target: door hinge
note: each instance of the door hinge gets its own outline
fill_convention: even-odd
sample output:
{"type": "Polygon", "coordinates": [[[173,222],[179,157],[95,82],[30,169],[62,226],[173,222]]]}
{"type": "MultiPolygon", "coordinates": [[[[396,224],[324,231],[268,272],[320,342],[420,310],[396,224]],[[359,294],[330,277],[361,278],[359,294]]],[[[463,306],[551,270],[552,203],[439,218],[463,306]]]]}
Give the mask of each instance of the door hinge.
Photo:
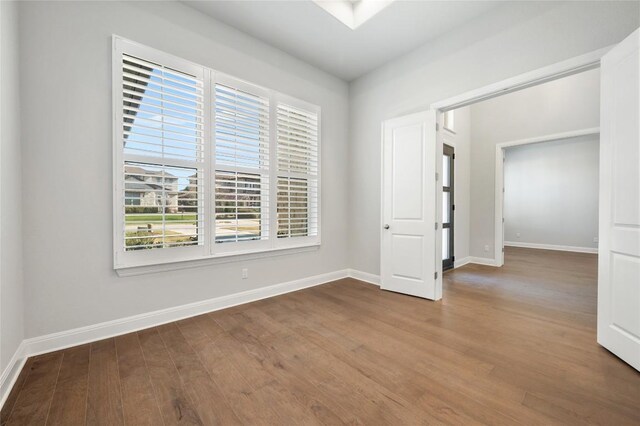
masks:
{"type": "Polygon", "coordinates": [[[438,224],[436,221],[435,226],[435,230],[439,229],[438,228],[438,224]]]}
{"type": "Polygon", "coordinates": [[[434,279],[437,280],[438,278],[438,272],[435,272],[434,275],[434,279]]]}
{"type": "Polygon", "coordinates": [[[439,179],[439,175],[437,171],[435,174],[435,180],[438,181],[439,179]]]}
{"type": "Polygon", "coordinates": [[[452,262],[455,262],[455,256],[452,256],[452,262]]]}
{"type": "Polygon", "coordinates": [[[505,221],[504,217],[503,219],[502,217],[502,223],[506,222],[505,221]]]}
{"type": "Polygon", "coordinates": [[[455,211],[455,204],[452,205],[452,210],[455,211]]]}
{"type": "Polygon", "coordinates": [[[502,252],[504,253],[505,249],[504,250],[504,245],[502,248],[502,252]]]}
{"type": "Polygon", "coordinates": [[[439,131],[439,123],[436,122],[435,125],[436,131],[439,131]]]}
{"type": "Polygon", "coordinates": [[[455,154],[456,153],[452,154],[452,159],[455,160],[455,154]]]}

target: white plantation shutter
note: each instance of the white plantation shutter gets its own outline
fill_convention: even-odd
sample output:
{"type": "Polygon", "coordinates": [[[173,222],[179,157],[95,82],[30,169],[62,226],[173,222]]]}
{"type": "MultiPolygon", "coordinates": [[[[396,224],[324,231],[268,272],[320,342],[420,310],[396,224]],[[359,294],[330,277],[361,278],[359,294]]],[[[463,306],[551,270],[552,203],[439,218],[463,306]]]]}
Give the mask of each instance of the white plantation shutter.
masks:
{"type": "Polygon", "coordinates": [[[269,98],[250,92],[250,88],[243,90],[234,86],[242,85],[238,82],[234,84],[215,84],[215,177],[215,242],[221,243],[262,240],[267,240],[269,235],[269,98]]]}
{"type": "Polygon", "coordinates": [[[318,203],[319,189],[318,112],[311,112],[281,103],[277,107],[277,222],[278,226],[277,233],[278,238],[313,237],[318,235],[319,207],[318,203]]]}
{"type": "Polygon", "coordinates": [[[124,52],[121,56],[121,124],[122,162],[120,172],[122,177],[121,194],[122,244],[125,251],[130,251],[199,245],[203,245],[203,193],[202,189],[204,152],[203,125],[203,79],[124,52]]]}
{"type": "Polygon", "coordinates": [[[140,267],[156,270],[153,265],[317,245],[320,241],[320,109],[313,105],[226,75],[169,54],[114,36],[112,61],[114,168],[114,268],[120,271],[140,267]]]}

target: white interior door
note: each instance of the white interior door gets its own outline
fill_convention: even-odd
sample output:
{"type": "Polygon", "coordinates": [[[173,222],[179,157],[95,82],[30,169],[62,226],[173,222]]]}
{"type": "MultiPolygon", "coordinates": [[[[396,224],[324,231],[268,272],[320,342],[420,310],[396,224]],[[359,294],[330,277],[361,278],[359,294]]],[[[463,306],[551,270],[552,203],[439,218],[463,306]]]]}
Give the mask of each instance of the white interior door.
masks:
{"type": "Polygon", "coordinates": [[[436,259],[441,262],[440,257],[436,256],[436,181],[436,147],[435,112],[424,112],[386,121],[383,125],[382,226],[381,247],[381,288],[387,290],[436,300],[436,259]]]}
{"type": "Polygon", "coordinates": [[[598,315],[598,343],[640,371],[640,130],[640,31],[639,29],[603,57],[601,65],[601,153],[599,246],[598,315]]]}

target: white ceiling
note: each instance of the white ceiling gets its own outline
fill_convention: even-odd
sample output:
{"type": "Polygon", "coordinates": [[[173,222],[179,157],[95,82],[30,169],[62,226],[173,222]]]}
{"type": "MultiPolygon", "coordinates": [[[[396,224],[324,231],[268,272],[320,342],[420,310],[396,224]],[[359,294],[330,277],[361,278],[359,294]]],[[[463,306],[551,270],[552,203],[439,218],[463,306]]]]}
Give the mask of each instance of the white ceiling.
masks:
{"type": "Polygon", "coordinates": [[[411,50],[459,26],[498,5],[500,1],[395,1],[354,30],[346,26],[310,0],[288,1],[194,1],[184,0],[186,4],[202,12],[345,80],[350,81],[411,50]]]}

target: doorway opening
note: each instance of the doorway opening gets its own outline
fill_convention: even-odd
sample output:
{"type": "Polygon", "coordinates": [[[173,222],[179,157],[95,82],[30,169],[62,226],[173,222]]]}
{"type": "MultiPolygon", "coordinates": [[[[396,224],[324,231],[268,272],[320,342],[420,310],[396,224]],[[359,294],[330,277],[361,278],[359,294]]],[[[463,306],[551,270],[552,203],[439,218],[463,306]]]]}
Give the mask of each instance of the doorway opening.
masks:
{"type": "MultiPolygon", "coordinates": [[[[461,229],[456,232],[454,249],[455,267],[470,263],[497,266],[504,265],[504,244],[526,248],[589,252],[597,253],[598,225],[598,179],[600,88],[600,70],[595,68],[449,111],[445,115],[454,114],[457,132],[452,136],[446,127],[442,130],[443,158],[453,141],[456,147],[456,176],[455,210],[453,214],[456,225],[461,224],[461,229]]],[[[448,239],[446,223],[450,221],[446,195],[442,197],[442,247],[444,255],[448,239]]],[[[443,195],[446,190],[447,161],[442,163],[443,195]]]]}
{"type": "MultiPolygon", "coordinates": [[[[601,120],[600,169],[597,191],[599,195],[599,242],[596,274],[592,274],[593,287],[597,292],[597,317],[595,310],[595,296],[584,300],[593,311],[592,324],[597,321],[597,341],[640,371],[640,333],[637,302],[640,252],[639,238],[640,216],[638,198],[640,194],[638,114],[640,107],[637,90],[640,79],[640,29],[619,44],[543,68],[432,104],[430,110],[388,120],[383,123],[382,217],[381,256],[381,288],[436,300],[442,299],[443,265],[442,258],[443,230],[442,161],[444,153],[444,113],[531,88],[597,70],[600,89],[596,118],[601,120]],[[400,162],[388,154],[401,146],[404,151],[420,153],[420,161],[410,161],[420,179],[402,186],[400,162]],[[398,220],[398,225],[413,224],[411,235],[400,226],[386,226],[391,219],[398,220]],[[411,293],[401,285],[411,282],[411,293]],[[403,277],[405,282],[393,282],[403,277]],[[401,199],[404,204],[393,205],[401,199]]],[[[480,183],[484,191],[472,197],[467,205],[472,211],[469,224],[494,243],[485,243],[482,238],[469,242],[470,254],[465,261],[457,256],[461,204],[456,200],[456,234],[454,267],[469,263],[502,267],[502,247],[495,235],[502,226],[494,227],[495,143],[521,139],[521,137],[502,139],[493,135],[491,149],[472,165],[471,170],[480,170],[481,174],[468,180],[472,191],[480,183]],[[477,221],[477,211],[489,218],[487,227],[477,221]]],[[[523,111],[526,119],[521,126],[498,112],[491,112],[499,121],[490,130],[526,130],[538,123],[540,114],[554,112],[530,102],[523,111]]],[[[529,270],[524,276],[540,278],[549,268],[544,261],[529,270]]],[[[530,281],[523,279],[520,286],[533,297],[540,299],[530,281]]],[[[547,99],[560,100],[573,97],[557,89],[547,99]]],[[[494,283],[505,284],[505,275],[490,267],[496,272],[494,283]]],[[[491,283],[480,280],[478,290],[486,291],[491,283]]],[[[581,123],[569,128],[573,131],[593,127],[581,123]]],[[[562,115],[557,126],[572,124],[562,115]]],[[[579,103],[561,112],[581,109],[583,105],[579,103]]],[[[456,178],[456,199],[461,181],[456,178]]],[[[562,298],[552,298],[548,299],[561,304],[562,298]]],[[[505,296],[497,287],[497,297],[505,296]]],[[[455,117],[455,126],[459,127],[459,119],[455,117]]],[[[566,277],[572,281],[573,273],[566,277]]],[[[462,153],[456,145],[457,154],[462,153]]]]}
{"type": "MultiPolygon", "coordinates": [[[[496,267],[504,264],[504,247],[514,247],[597,254],[598,242],[599,127],[585,129],[496,144],[495,179],[495,242],[501,249],[496,260],[496,267]]],[[[599,107],[599,102],[594,102],[593,107],[599,107]]]]}

